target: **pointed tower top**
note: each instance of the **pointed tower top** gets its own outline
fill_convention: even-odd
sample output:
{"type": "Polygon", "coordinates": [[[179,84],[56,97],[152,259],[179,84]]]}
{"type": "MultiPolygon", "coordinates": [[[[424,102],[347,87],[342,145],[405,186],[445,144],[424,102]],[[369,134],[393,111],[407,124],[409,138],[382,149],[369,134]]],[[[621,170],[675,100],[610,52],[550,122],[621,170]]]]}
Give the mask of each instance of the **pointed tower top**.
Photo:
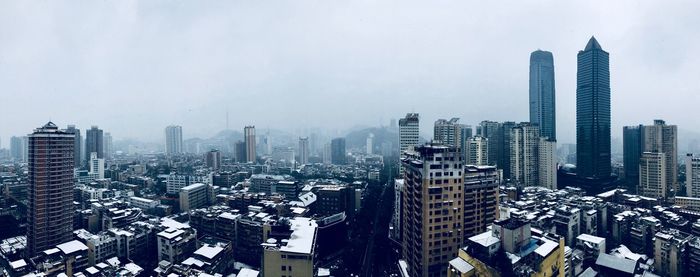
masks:
{"type": "Polygon", "coordinates": [[[588,42],[584,50],[584,51],[588,51],[594,49],[598,49],[602,50],[602,48],[593,35],[588,42]]]}
{"type": "Polygon", "coordinates": [[[53,122],[49,121],[49,122],[45,124],[42,128],[47,129],[58,129],[57,124],[56,126],[53,122]]]}

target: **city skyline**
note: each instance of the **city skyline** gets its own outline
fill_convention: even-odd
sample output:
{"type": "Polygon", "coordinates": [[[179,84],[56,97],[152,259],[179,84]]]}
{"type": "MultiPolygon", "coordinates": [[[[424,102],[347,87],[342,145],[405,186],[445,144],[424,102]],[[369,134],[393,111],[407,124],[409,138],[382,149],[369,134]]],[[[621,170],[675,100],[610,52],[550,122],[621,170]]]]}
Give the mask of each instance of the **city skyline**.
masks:
{"type": "MultiPolygon", "coordinates": [[[[362,3],[346,4],[349,11],[365,11],[368,5],[377,11],[358,18],[342,16],[334,4],[325,4],[308,12],[306,20],[297,15],[287,15],[274,19],[257,13],[236,17],[246,6],[238,3],[191,7],[186,4],[169,12],[162,11],[157,3],[117,4],[117,10],[108,4],[90,3],[95,14],[85,19],[94,25],[105,25],[117,40],[107,39],[100,29],[75,30],[68,6],[3,3],[2,17],[18,23],[2,25],[0,33],[8,34],[0,50],[0,83],[11,105],[5,112],[14,116],[0,118],[2,147],[7,147],[10,137],[29,134],[36,123],[51,119],[85,129],[96,124],[111,132],[115,139],[134,138],[156,141],[163,135],[151,126],[181,125],[188,130],[187,137],[209,137],[228,126],[235,130],[248,124],[269,128],[292,130],[309,127],[344,130],[357,126],[375,126],[412,111],[420,113],[424,122],[433,122],[440,118],[459,117],[464,124],[474,125],[483,120],[528,121],[528,54],[537,49],[545,49],[555,56],[557,103],[557,138],[560,143],[574,142],[575,55],[586,38],[595,35],[611,53],[612,106],[621,108],[612,110],[612,138],[622,138],[622,127],[662,117],[688,130],[700,130],[699,124],[675,111],[691,109],[699,86],[693,76],[697,75],[700,55],[692,50],[699,45],[697,30],[679,27],[700,25],[689,9],[683,5],[627,2],[611,4],[627,7],[621,16],[596,7],[596,3],[577,6],[557,2],[553,7],[535,11],[527,8],[497,9],[489,4],[470,9],[477,20],[487,10],[498,10],[492,18],[521,19],[533,11],[544,16],[557,9],[556,18],[567,18],[566,23],[542,34],[533,31],[546,23],[535,20],[520,20],[522,24],[502,23],[498,20],[480,20],[481,28],[471,28],[472,21],[463,16],[460,7],[424,6],[408,2],[399,14],[388,13],[395,5],[362,3]],[[264,99],[280,99],[264,105],[282,116],[269,117],[254,112],[264,99]],[[26,9],[46,16],[44,21],[29,21],[20,17],[26,9]],[[270,44],[299,36],[304,29],[304,39],[291,41],[289,47],[281,49],[270,44]],[[442,107],[441,102],[448,101],[472,104],[470,109],[442,107]],[[63,95],[79,98],[72,107],[57,105],[63,95]],[[35,82],[48,76],[46,69],[72,68],[54,75],[46,82],[35,82]],[[284,108],[289,103],[296,105],[306,103],[315,109],[300,110],[284,108]],[[357,114],[353,103],[364,103],[368,112],[357,114]],[[183,20],[171,30],[158,23],[183,20]],[[102,104],[129,102],[129,113],[124,113],[119,105],[102,104]],[[397,31],[392,21],[405,25],[411,32],[397,31]],[[682,84],[668,94],[664,83],[682,84]],[[438,101],[424,103],[419,95],[430,95],[438,101]],[[639,116],[636,109],[654,110],[654,114],[639,116]],[[58,41],[48,33],[53,27],[63,39],[58,41]],[[38,111],[20,109],[31,101],[38,111]],[[325,27],[313,25],[319,20],[330,20],[325,27]],[[440,31],[419,28],[426,22],[440,31]],[[180,48],[168,48],[164,43],[181,43],[180,48]],[[672,12],[675,20],[670,23],[663,14],[672,12]],[[637,102],[635,106],[620,107],[631,100],[637,102]],[[671,104],[655,107],[660,100],[671,104]],[[53,42],[37,44],[39,38],[53,42]],[[183,32],[183,37],[176,36],[172,31],[183,32]],[[236,105],[242,100],[253,105],[236,105]],[[599,18],[598,22],[589,22],[590,17],[599,18]],[[269,27],[287,25],[279,30],[269,27]]],[[[430,126],[422,125],[421,135],[429,134],[430,126]]]]}

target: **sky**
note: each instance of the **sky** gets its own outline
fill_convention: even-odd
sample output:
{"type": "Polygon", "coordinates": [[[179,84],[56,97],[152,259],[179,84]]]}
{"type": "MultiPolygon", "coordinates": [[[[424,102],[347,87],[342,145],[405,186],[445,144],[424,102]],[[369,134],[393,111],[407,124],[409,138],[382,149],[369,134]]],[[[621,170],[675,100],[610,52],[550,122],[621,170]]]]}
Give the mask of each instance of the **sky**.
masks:
{"type": "Polygon", "coordinates": [[[474,125],[483,120],[527,121],[529,53],[540,48],[554,54],[557,107],[557,135],[560,143],[575,142],[575,108],[576,56],[593,34],[610,56],[613,137],[621,136],[622,125],[650,124],[658,117],[687,130],[700,131],[697,109],[700,99],[700,1],[232,1],[0,1],[0,137],[5,148],[9,145],[9,136],[26,134],[50,120],[61,126],[74,124],[83,130],[97,124],[117,140],[127,138],[161,141],[167,124],[183,125],[184,137],[209,137],[226,127],[226,111],[230,129],[242,129],[244,125],[295,131],[314,127],[340,131],[356,126],[379,126],[413,111],[420,113],[422,134],[429,137],[435,119],[460,117],[462,122],[474,125]]]}

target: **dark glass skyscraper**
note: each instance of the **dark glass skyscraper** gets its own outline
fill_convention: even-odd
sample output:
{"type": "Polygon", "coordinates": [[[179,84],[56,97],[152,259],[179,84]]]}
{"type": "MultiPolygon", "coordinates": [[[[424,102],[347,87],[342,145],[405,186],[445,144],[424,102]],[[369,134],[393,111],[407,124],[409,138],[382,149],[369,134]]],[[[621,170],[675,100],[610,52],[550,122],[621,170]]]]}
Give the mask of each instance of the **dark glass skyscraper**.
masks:
{"type": "Polygon", "coordinates": [[[576,101],[577,173],[579,177],[590,178],[605,178],[611,176],[611,111],[609,57],[608,52],[604,51],[593,36],[583,51],[579,51],[578,56],[576,101]]]}
{"type": "Polygon", "coordinates": [[[540,136],[547,137],[551,140],[556,140],[555,91],[554,68],[552,52],[538,50],[531,53],[530,60],[529,94],[530,122],[539,125],[540,131],[540,136]]]}
{"type": "Polygon", "coordinates": [[[625,179],[628,184],[632,188],[636,188],[639,182],[639,164],[644,145],[642,138],[642,132],[643,128],[642,124],[637,126],[623,126],[623,163],[625,179]]]}
{"type": "Polygon", "coordinates": [[[339,165],[346,164],[346,143],[344,138],[336,138],[331,141],[331,158],[332,164],[337,164],[339,165]]]}
{"type": "Polygon", "coordinates": [[[98,128],[97,126],[92,126],[91,129],[86,130],[85,151],[85,160],[89,159],[91,153],[96,152],[98,158],[104,158],[104,151],[103,130],[98,128]]]}

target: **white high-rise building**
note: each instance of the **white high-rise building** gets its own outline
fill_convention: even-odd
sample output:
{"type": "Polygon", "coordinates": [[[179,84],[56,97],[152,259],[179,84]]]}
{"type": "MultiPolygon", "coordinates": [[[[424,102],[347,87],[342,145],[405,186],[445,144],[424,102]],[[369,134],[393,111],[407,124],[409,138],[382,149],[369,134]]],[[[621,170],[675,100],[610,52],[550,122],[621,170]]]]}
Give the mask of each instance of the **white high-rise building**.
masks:
{"type": "Polygon", "coordinates": [[[366,153],[369,154],[373,154],[373,146],[374,134],[372,133],[370,133],[367,138],[366,141],[366,153]]]}
{"type": "Polygon", "coordinates": [[[678,148],[677,135],[678,133],[676,125],[666,125],[665,121],[656,119],[653,125],[647,125],[642,128],[643,152],[656,152],[665,154],[665,163],[666,167],[665,180],[665,186],[668,190],[672,189],[678,191],[679,187],[677,179],[678,179],[678,148]]]}
{"type": "Polygon", "coordinates": [[[309,138],[307,137],[300,137],[299,140],[299,161],[297,161],[301,164],[308,164],[309,162],[309,156],[310,152],[309,145],[309,138]]]}
{"type": "Polygon", "coordinates": [[[177,155],[183,153],[183,146],[182,127],[180,126],[172,125],[166,127],[165,131],[166,139],[166,154],[171,155],[177,155]]]}
{"type": "Polygon", "coordinates": [[[666,183],[666,158],[664,153],[654,152],[643,152],[640,159],[639,184],[638,193],[643,196],[660,199],[665,199],[667,190],[666,183]]]}
{"type": "MultiPolygon", "coordinates": [[[[401,157],[405,151],[413,151],[413,148],[418,145],[419,141],[419,113],[409,113],[404,117],[399,120],[399,157],[401,157]]],[[[403,176],[403,168],[402,164],[399,164],[399,176],[403,176]]]]}
{"type": "Polygon", "coordinates": [[[488,143],[488,139],[480,136],[473,137],[467,138],[466,143],[466,149],[464,150],[466,153],[466,165],[489,165],[488,155],[489,151],[488,143]]]}
{"type": "Polygon", "coordinates": [[[518,184],[526,186],[536,186],[539,181],[539,177],[538,173],[539,167],[539,161],[538,163],[539,153],[538,148],[540,140],[539,133],[539,128],[535,125],[528,123],[521,123],[510,130],[510,170],[511,174],[510,179],[518,184]]]}
{"type": "Polygon", "coordinates": [[[693,197],[700,198],[700,157],[697,157],[692,154],[687,154],[685,158],[686,174],[686,187],[687,197],[693,197]]]}
{"type": "Polygon", "coordinates": [[[461,141],[462,129],[463,125],[459,124],[459,118],[453,118],[449,120],[441,119],[437,120],[434,124],[434,141],[438,141],[444,144],[459,147],[461,147],[461,141]]]}
{"type": "Polygon", "coordinates": [[[540,137],[538,148],[539,172],[538,171],[539,179],[539,185],[551,189],[557,189],[557,166],[556,145],[556,141],[550,140],[545,137],[540,137]]]}
{"type": "Polygon", "coordinates": [[[256,161],[256,139],[255,126],[245,126],[244,131],[244,136],[246,155],[246,162],[250,162],[255,163],[256,161]]]}
{"type": "Polygon", "coordinates": [[[95,179],[104,179],[104,175],[105,159],[97,157],[97,153],[93,151],[90,155],[89,169],[89,173],[94,176],[95,179]]]}

